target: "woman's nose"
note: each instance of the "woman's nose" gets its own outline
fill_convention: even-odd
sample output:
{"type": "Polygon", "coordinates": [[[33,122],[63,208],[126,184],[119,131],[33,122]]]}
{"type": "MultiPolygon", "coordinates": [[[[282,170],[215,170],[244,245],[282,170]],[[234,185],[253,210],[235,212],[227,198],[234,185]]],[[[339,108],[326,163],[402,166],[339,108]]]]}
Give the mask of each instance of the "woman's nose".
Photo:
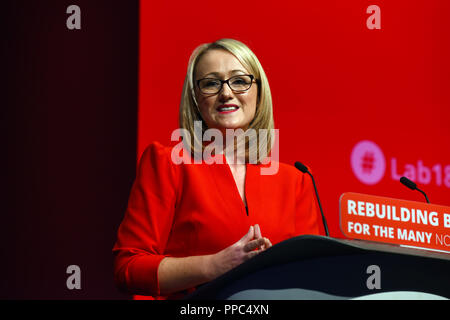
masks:
{"type": "Polygon", "coordinates": [[[227,83],[224,83],[220,92],[219,93],[219,99],[222,101],[227,101],[233,98],[233,92],[227,83]]]}

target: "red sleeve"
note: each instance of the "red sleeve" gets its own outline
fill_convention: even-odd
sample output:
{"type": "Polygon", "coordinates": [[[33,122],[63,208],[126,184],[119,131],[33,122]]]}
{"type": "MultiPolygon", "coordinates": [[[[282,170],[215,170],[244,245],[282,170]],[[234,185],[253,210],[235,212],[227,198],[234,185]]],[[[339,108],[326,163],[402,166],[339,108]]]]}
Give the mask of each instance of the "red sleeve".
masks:
{"type": "Polygon", "coordinates": [[[117,239],[113,249],[114,257],[114,280],[119,288],[134,294],[150,295],[155,296],[160,295],[157,271],[159,264],[164,257],[164,251],[170,231],[174,214],[176,195],[176,177],[168,150],[158,143],[152,143],[144,152],[140,160],[135,181],[132,187],[125,216],[118,230],[117,239]]]}
{"type": "Polygon", "coordinates": [[[321,235],[320,228],[321,218],[317,203],[311,178],[305,174],[299,173],[299,179],[297,180],[296,191],[296,196],[297,202],[296,206],[297,210],[296,219],[296,233],[299,235],[305,234],[316,235],[321,235]]]}

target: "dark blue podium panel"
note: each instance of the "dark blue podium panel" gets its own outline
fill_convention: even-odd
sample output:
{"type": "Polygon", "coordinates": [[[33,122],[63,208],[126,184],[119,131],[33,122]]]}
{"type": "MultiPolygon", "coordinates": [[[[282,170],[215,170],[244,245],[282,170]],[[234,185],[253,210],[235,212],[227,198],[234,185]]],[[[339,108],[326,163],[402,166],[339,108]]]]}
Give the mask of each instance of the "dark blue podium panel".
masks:
{"type": "Polygon", "coordinates": [[[207,300],[214,299],[222,300],[229,299],[245,300],[337,299],[450,299],[450,254],[440,253],[408,248],[404,248],[393,245],[351,240],[334,239],[325,237],[305,235],[290,239],[276,245],[213,281],[200,287],[186,298],[207,300]]]}

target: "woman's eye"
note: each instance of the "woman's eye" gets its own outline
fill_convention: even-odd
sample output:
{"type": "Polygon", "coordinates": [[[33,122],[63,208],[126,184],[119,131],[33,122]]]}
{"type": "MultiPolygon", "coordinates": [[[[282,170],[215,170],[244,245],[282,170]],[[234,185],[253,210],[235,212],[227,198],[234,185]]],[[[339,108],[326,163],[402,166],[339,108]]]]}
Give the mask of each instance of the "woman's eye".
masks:
{"type": "Polygon", "coordinates": [[[247,84],[249,83],[248,79],[244,78],[236,78],[231,81],[231,83],[234,85],[242,85],[247,84]]]}
{"type": "Polygon", "coordinates": [[[205,87],[215,87],[219,85],[219,82],[217,81],[210,80],[212,81],[206,81],[204,84],[205,87]]]}
{"type": "Polygon", "coordinates": [[[236,79],[238,80],[235,80],[231,83],[236,84],[244,84],[245,82],[245,81],[241,79],[236,79]]]}

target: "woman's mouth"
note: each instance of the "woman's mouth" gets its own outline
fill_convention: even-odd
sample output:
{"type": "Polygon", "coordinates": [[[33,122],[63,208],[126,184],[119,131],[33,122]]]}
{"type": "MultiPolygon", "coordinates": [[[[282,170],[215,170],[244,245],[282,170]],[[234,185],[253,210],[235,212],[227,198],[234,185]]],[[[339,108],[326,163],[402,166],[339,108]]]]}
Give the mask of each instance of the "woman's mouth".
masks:
{"type": "Polygon", "coordinates": [[[224,104],[226,105],[221,105],[215,109],[221,114],[231,113],[236,111],[240,108],[236,105],[232,104],[224,104]]]}

